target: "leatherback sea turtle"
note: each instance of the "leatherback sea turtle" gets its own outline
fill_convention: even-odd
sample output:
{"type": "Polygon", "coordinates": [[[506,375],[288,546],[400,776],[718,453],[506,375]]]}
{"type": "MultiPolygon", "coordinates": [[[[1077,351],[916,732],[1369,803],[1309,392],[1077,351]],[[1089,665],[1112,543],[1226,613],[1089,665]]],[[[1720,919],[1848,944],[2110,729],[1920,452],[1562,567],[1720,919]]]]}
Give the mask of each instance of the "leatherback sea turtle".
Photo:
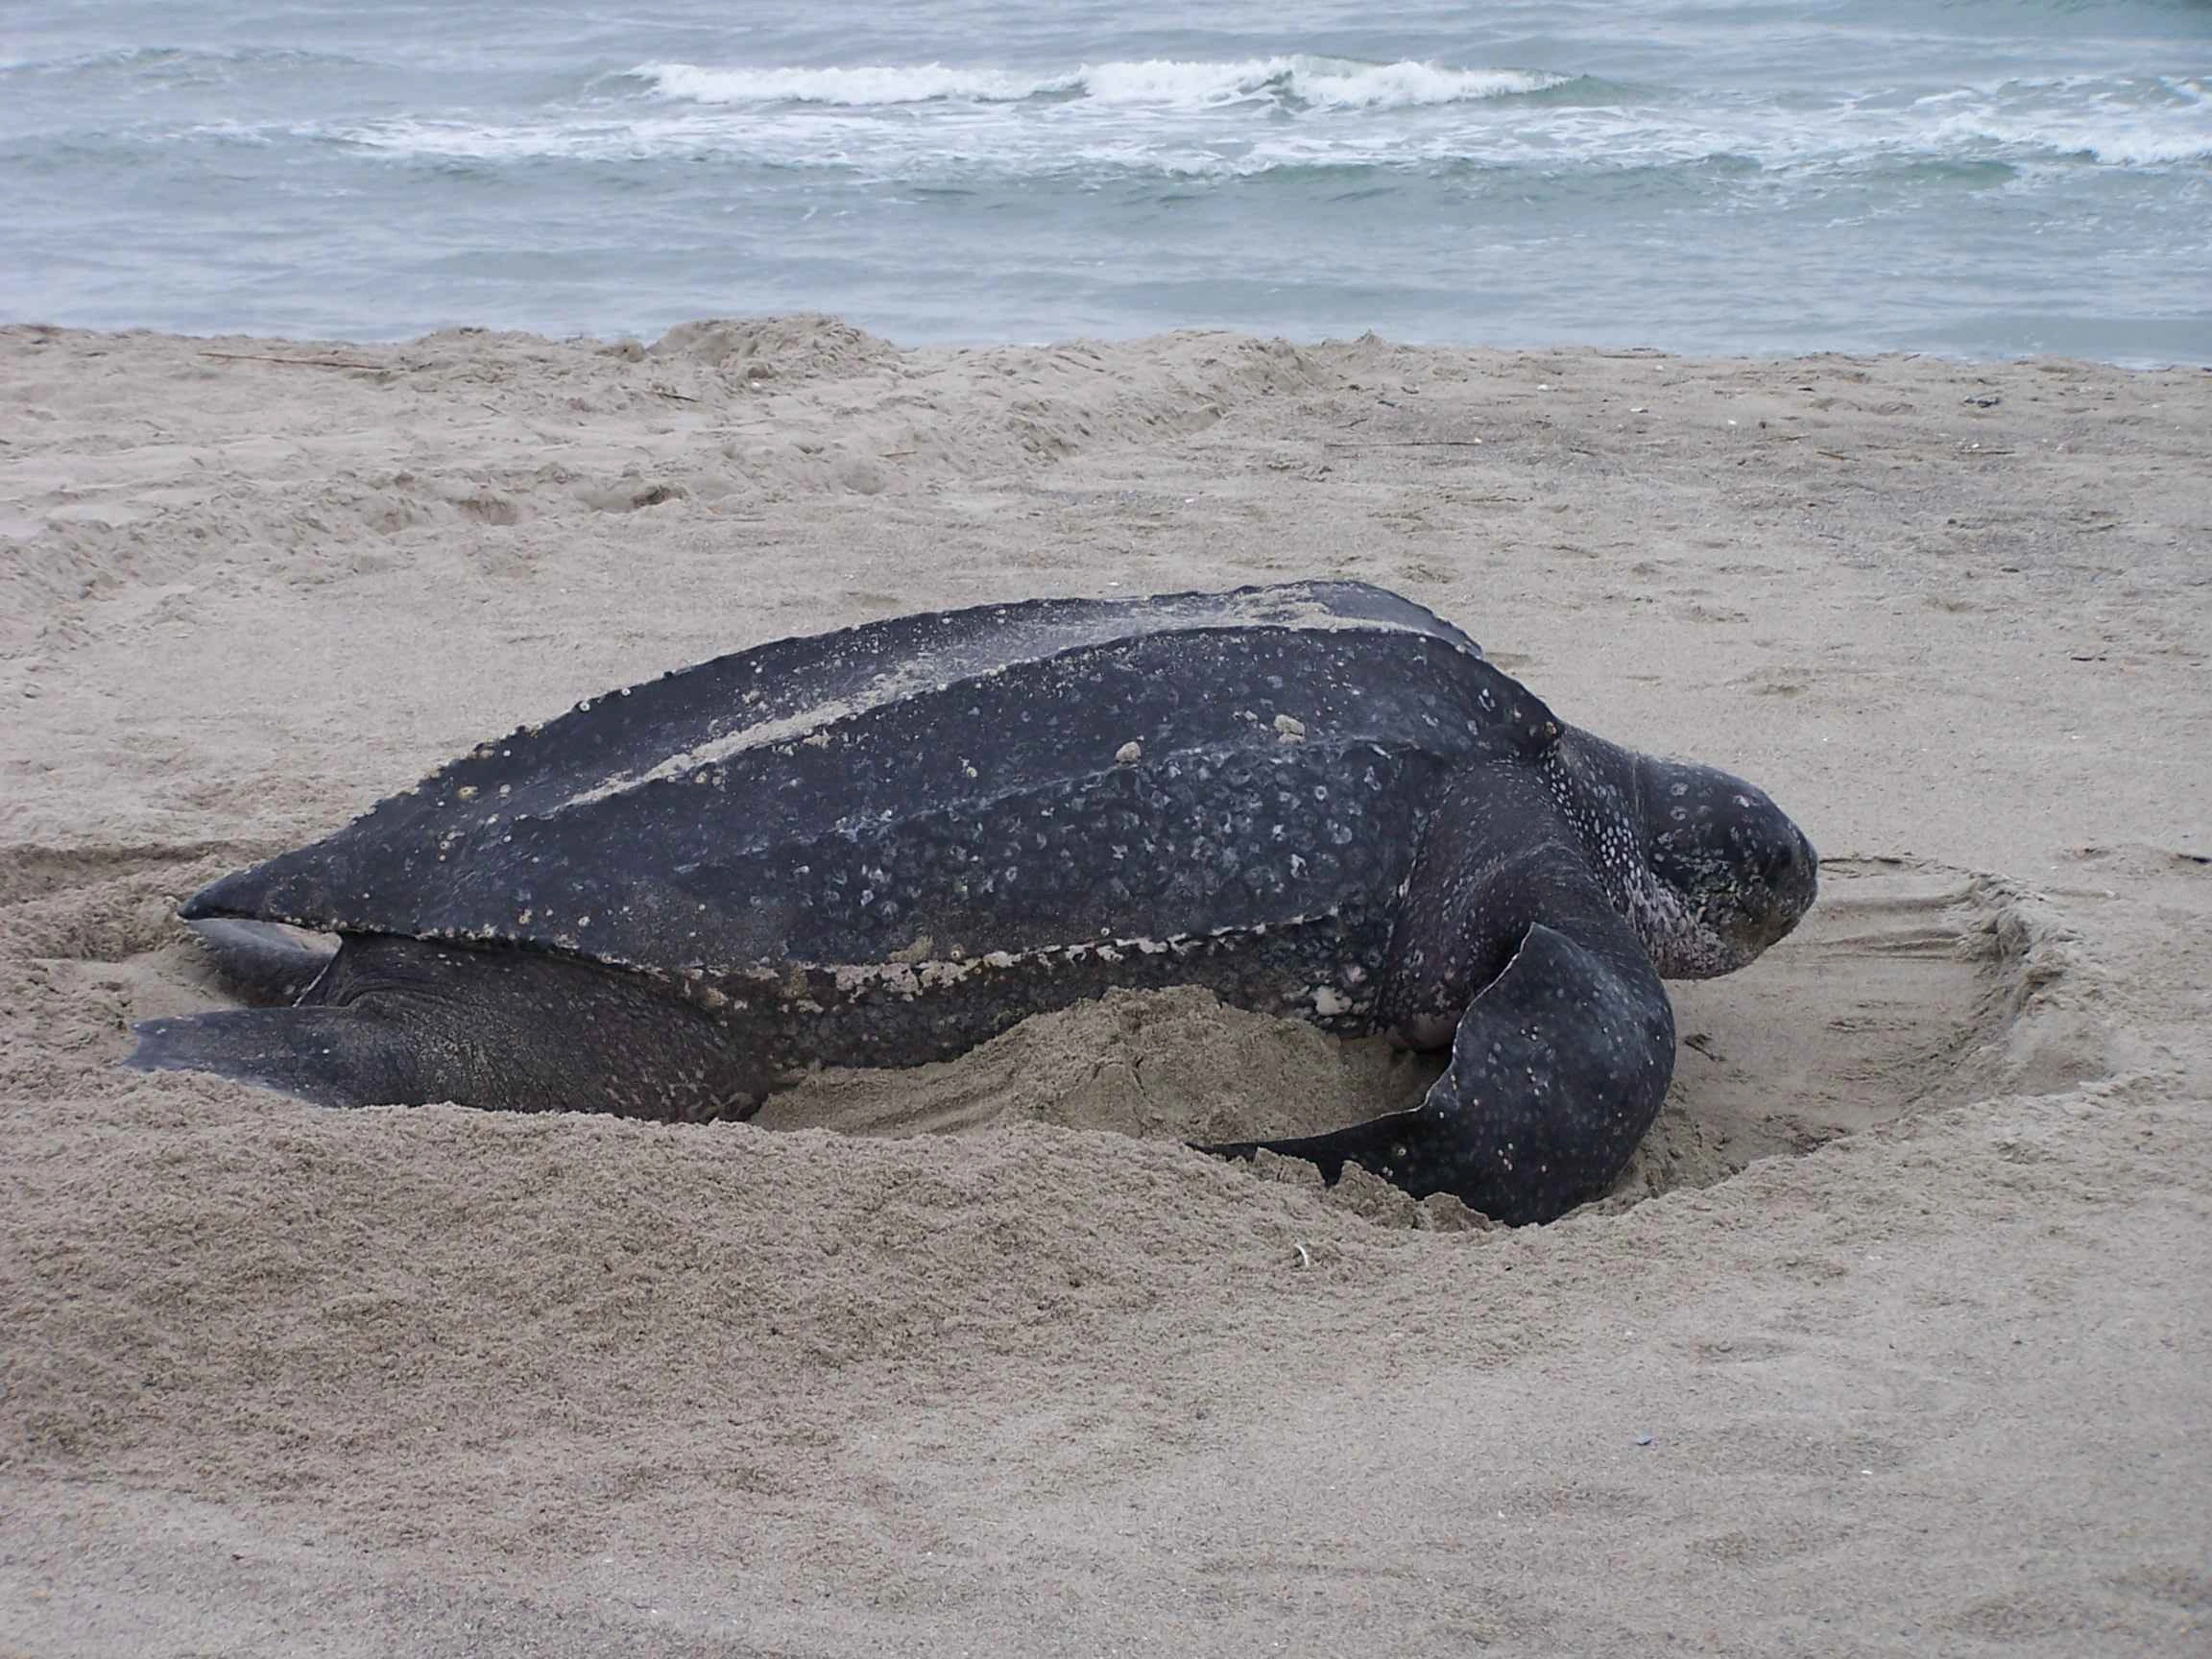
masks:
{"type": "Polygon", "coordinates": [[[1739,968],[1790,930],[1815,898],[1816,859],[1805,837],[1759,789],[1718,770],[1633,754],[1563,723],[1456,629],[1399,595],[1356,582],[1312,583],[1116,600],[1046,600],[902,617],[745,650],[581,704],[564,716],[482,745],[325,839],[212,882],[180,907],[233,981],[272,1005],[141,1023],[134,1066],[204,1070],[336,1106],[443,1101],[690,1119],[742,1115],[808,1064],[904,1067],[955,1055],[1025,1017],[1118,987],[1207,986],[1230,1003],[1452,1051],[1448,1069],[1417,1108],[1318,1136],[1264,1143],[1337,1173],[1351,1160],[1419,1195],[1443,1190],[1503,1221],[1549,1219],[1610,1183],[1654,1118],[1672,1073],[1675,1033],[1660,975],[1701,977],[1739,968]],[[276,923],[339,936],[335,953],[306,950],[276,923]]]}

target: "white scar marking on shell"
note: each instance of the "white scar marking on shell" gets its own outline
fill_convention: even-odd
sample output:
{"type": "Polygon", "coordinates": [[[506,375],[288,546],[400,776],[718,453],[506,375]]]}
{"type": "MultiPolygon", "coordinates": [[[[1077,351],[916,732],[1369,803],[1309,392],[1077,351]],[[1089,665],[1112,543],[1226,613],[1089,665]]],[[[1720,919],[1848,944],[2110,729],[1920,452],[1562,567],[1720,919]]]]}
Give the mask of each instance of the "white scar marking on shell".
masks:
{"type": "MultiPolygon", "coordinates": [[[[548,813],[580,807],[642,785],[680,777],[746,751],[793,740],[823,748],[831,740],[824,730],[917,693],[991,678],[1048,657],[1122,640],[1237,625],[1299,632],[1401,633],[1441,637],[1404,623],[1334,614],[1317,601],[1255,594],[1236,596],[1230,603],[1183,608],[1162,603],[1154,613],[1112,612],[1081,620],[1081,625],[1040,626],[919,653],[849,698],[831,699],[774,720],[742,724],[638,772],[617,773],[542,810],[548,813]],[[1002,655],[987,661],[974,660],[980,648],[998,649],[1002,655]],[[1149,629],[1135,625],[1148,619],[1160,624],[1149,629]]],[[[1298,741],[1304,728],[1284,716],[1276,722],[1281,741],[1298,741]]],[[[742,707],[758,702],[763,695],[757,687],[742,694],[742,707]]],[[[589,711],[603,697],[579,703],[577,712],[589,711]]]]}
{"type": "Polygon", "coordinates": [[[830,741],[823,728],[895,700],[897,696],[920,687],[902,677],[893,677],[874,701],[832,700],[784,717],[734,729],[722,735],[667,757],[643,772],[615,774],[550,809],[557,811],[582,806],[645,784],[679,778],[746,751],[794,739],[819,749],[830,741]]]}

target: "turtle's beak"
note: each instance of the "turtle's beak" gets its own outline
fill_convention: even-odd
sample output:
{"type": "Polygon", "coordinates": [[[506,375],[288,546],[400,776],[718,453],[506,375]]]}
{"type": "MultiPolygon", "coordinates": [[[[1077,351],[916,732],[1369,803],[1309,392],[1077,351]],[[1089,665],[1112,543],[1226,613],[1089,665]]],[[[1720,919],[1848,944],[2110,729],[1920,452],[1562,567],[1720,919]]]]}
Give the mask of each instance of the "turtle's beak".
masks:
{"type": "Polygon", "coordinates": [[[1762,871],[1768,902],[1749,914],[1739,937],[1747,960],[1761,953],[1791,933],[1813,905],[1817,894],[1818,856],[1809,840],[1795,825],[1785,820],[1787,834],[1778,838],[1762,871]]]}
{"type": "Polygon", "coordinates": [[[1792,823],[1789,827],[1790,834],[1776,856],[1776,867],[1769,872],[1769,887],[1779,901],[1775,906],[1777,928],[1769,944],[1788,934],[1810,909],[1817,897],[1819,856],[1805,834],[1792,823]]]}

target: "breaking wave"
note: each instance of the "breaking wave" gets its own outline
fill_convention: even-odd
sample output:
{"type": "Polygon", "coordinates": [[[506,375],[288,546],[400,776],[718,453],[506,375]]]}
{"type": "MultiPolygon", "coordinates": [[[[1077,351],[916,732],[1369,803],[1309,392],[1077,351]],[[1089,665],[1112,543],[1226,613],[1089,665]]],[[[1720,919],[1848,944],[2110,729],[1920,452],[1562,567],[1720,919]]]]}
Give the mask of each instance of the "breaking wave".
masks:
{"type": "Polygon", "coordinates": [[[1994,88],[1972,88],[1924,99],[1915,107],[1931,118],[1927,137],[1932,146],[1965,151],[1990,148],[2086,157],[2109,165],[2149,167],[2212,159],[2212,93],[2200,78],[2164,77],[2150,80],[2027,79],[2007,82],[1994,88]]]}
{"type": "Polygon", "coordinates": [[[714,67],[677,62],[643,63],[630,73],[667,99],[706,105],[800,103],[864,108],[953,101],[990,103],[1087,99],[1099,104],[1195,110],[1267,98],[1315,108],[1383,108],[1427,107],[1541,92],[1569,78],[1527,70],[1459,68],[1408,60],[1386,63],[1296,55],[1230,61],[1154,60],[1102,62],[1053,75],[944,65],[824,67],[714,67]]]}
{"type": "Polygon", "coordinates": [[[1386,14],[1341,0],[1244,12],[1228,34],[1186,7],[966,0],[960,5],[751,9],[695,0],[640,8],[457,0],[446,6],[249,7],[113,0],[0,23],[0,174],[11,233],[39,258],[0,259],[0,315],[117,325],[397,333],[465,319],[603,330],[742,310],[838,309],[910,341],[1142,330],[1197,322],[1288,332],[1398,330],[1415,338],[1623,339],[1715,350],[1867,345],[2201,360],[2208,322],[2201,228],[2212,219],[2212,101],[2199,0],[2101,0],[2089,31],[2079,0],[1907,8],[1887,0],[1723,6],[1646,0],[1600,8],[1511,4],[1386,14]],[[118,237],[156,206],[159,237],[118,237]]]}

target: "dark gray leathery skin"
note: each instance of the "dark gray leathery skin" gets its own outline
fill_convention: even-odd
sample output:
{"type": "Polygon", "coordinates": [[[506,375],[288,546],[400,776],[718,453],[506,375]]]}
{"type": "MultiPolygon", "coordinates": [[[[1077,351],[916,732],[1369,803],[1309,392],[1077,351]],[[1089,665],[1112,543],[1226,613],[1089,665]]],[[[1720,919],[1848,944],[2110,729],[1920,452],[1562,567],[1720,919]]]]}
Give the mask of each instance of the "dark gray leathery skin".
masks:
{"type": "MultiPolygon", "coordinates": [[[[182,913],[339,932],[343,950],[295,1007],[148,1022],[133,1065],[209,1070],[334,1104],[441,1100],[690,1118],[749,1114],[764,1093],[812,1064],[903,1066],[952,1056],[1024,1018],[1117,988],[1202,984],[1236,1005],[1454,1049],[1450,1070],[1419,1111],[1281,1147],[1334,1168],[1353,1159],[1418,1191],[1451,1190],[1505,1220],[1549,1216],[1610,1181],[1655,1113],[1671,1063],[1671,1017],[1653,971],[1723,972],[1788,930],[1813,895],[1811,848],[1763,795],[1725,774],[1639,757],[1575,730],[1419,606],[1361,584],[1327,583],[1124,601],[1047,601],[910,618],[756,648],[605,698],[476,750],[328,838],[203,888],[182,913]]],[[[299,963],[244,934],[217,936],[235,961],[276,986],[299,963]]]]}
{"type": "Polygon", "coordinates": [[[412,815],[381,807],[331,837],[214,883],[186,902],[186,916],[239,914],[322,929],[531,946],[638,969],[731,973],[777,963],[877,961],[929,937],[982,952],[1031,950],[1087,937],[1215,930],[1322,911],[1396,875],[1374,867],[1368,820],[1407,821],[1428,795],[1438,768],[1493,752],[1525,750],[1554,724],[1544,705],[1492,666],[1429,633],[1371,628],[1310,631],[1250,624],[1094,642],[919,691],[696,767],[534,814],[460,784],[412,815]],[[1029,822],[1058,800],[1074,818],[1029,822]]]}
{"type": "Polygon", "coordinates": [[[1480,650],[1460,631],[1396,594],[1357,582],[1310,583],[1110,600],[1041,600],[897,617],[827,634],[772,641],[586,701],[558,718],[482,744],[323,841],[216,881],[187,902],[185,916],[237,914],[277,919],[279,894],[293,911],[315,911],[335,926],[397,855],[421,852],[418,876],[430,877],[440,851],[478,837],[488,819],[529,824],[589,817],[578,805],[637,792],[651,777],[712,776],[714,755],[733,746],[784,749],[836,723],[928,690],[967,684],[1093,646],[1204,629],[1263,628],[1311,633],[1356,627],[1432,638],[1476,661],[1480,650]]]}
{"type": "Polygon", "coordinates": [[[1316,1162],[1333,1181],[1346,1163],[1356,1163],[1418,1196],[1446,1191],[1495,1219],[1513,1224],[1547,1220],[1602,1192],[1619,1174],[1656,1115],[1673,1072],[1674,1030],[1671,1006],[1635,932],[1612,903],[1542,782],[1528,767],[1489,763],[1466,769],[1446,785],[1400,911],[1378,1018],[1403,1030],[1455,1012],[1451,1064],[1419,1107],[1329,1134],[1207,1148],[1230,1156],[1248,1156],[1260,1147],[1316,1162]]]}

